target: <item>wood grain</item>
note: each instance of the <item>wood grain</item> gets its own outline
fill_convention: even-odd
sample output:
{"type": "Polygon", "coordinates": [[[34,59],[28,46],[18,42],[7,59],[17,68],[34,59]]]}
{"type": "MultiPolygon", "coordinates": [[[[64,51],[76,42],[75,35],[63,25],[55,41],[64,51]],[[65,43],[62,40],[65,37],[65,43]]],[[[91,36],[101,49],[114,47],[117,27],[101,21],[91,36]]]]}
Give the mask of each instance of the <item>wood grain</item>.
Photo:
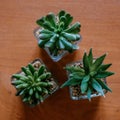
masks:
{"type": "Polygon", "coordinates": [[[49,120],[84,120],[120,120],[120,96],[119,98],[120,90],[120,27],[120,1],[118,0],[80,0],[43,0],[1,0],[0,3],[0,120],[49,120]],[[20,70],[20,67],[25,65],[30,62],[36,58],[41,58],[61,84],[66,80],[66,74],[63,68],[67,63],[77,60],[81,59],[84,51],[86,50],[88,51],[92,46],[95,56],[99,56],[106,52],[109,53],[105,61],[107,63],[114,63],[110,70],[115,72],[116,74],[108,79],[108,84],[112,89],[114,93],[108,93],[105,98],[96,98],[91,101],[93,102],[88,102],[88,100],[80,101],[72,101],[69,97],[68,88],[61,89],[54,94],[50,97],[42,104],[34,108],[30,108],[22,103],[20,98],[15,96],[15,89],[11,86],[10,82],[10,78],[11,74],[15,73],[20,70]],[[37,26],[35,22],[38,18],[46,14],[51,11],[57,13],[60,9],[64,9],[71,13],[74,17],[74,21],[80,21],[82,25],[81,34],[83,38],[80,44],[80,49],[72,54],[65,57],[57,63],[52,62],[52,61],[45,52],[45,51],[38,48],[37,42],[33,34],[33,31],[37,26]]]}

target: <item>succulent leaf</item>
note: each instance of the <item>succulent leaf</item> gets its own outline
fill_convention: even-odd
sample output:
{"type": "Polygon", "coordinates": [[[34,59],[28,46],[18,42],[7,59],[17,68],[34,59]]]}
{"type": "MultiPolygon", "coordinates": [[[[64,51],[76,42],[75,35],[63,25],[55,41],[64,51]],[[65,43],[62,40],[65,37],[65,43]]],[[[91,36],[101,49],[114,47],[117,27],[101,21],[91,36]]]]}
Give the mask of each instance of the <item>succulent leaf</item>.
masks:
{"type": "Polygon", "coordinates": [[[97,80],[102,87],[102,88],[107,90],[111,92],[113,91],[104,83],[104,82],[99,79],[97,79],[97,80]]]}
{"type": "Polygon", "coordinates": [[[94,79],[92,81],[92,86],[97,92],[102,94],[104,96],[103,90],[100,84],[94,79]]]}
{"type": "Polygon", "coordinates": [[[14,85],[17,90],[16,96],[21,96],[24,103],[25,102],[29,104],[34,105],[35,105],[39,103],[39,102],[43,102],[43,96],[46,94],[50,93],[50,88],[52,85],[50,81],[49,83],[49,78],[51,77],[51,73],[46,71],[48,70],[46,68],[44,65],[40,65],[40,67],[36,69],[32,64],[27,65],[29,66],[23,67],[21,68],[22,72],[26,73],[24,74],[14,74],[12,77],[16,79],[12,81],[12,85],[14,85]]]}
{"type": "Polygon", "coordinates": [[[113,72],[107,71],[107,69],[113,64],[103,64],[103,60],[105,59],[106,54],[103,55],[96,59],[94,58],[93,57],[92,49],[90,49],[88,56],[86,52],[84,53],[82,61],[74,63],[75,64],[71,64],[67,65],[65,69],[68,71],[68,75],[69,75],[68,79],[62,86],[62,87],[69,86],[80,86],[80,90],[82,94],[86,94],[89,100],[91,100],[91,94],[96,93],[94,92],[102,93],[100,94],[104,96],[104,90],[110,91],[110,92],[112,91],[107,85],[104,80],[105,78],[114,74],[113,72]]]}
{"type": "Polygon", "coordinates": [[[39,40],[38,45],[39,43],[39,47],[43,48],[47,48],[46,47],[50,50],[50,54],[54,56],[57,56],[59,52],[59,51],[64,50],[69,51],[67,52],[72,52],[80,48],[78,47],[80,46],[75,45],[75,42],[79,40],[80,38],[79,31],[80,33],[80,28],[81,26],[79,22],[76,23],[72,25],[71,24],[73,20],[73,17],[68,13],[63,10],[61,10],[56,16],[54,13],[50,13],[47,15],[36,21],[36,22],[41,28],[39,32],[39,34],[40,34],[38,38],[39,40]]]}

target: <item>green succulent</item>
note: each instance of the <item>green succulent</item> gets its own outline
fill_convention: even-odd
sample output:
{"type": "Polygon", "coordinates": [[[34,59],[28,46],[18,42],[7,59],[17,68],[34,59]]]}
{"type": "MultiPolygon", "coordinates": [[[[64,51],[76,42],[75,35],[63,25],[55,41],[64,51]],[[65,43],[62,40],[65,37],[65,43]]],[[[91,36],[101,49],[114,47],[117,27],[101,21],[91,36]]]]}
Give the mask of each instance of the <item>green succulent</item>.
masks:
{"type": "Polygon", "coordinates": [[[36,21],[37,24],[41,26],[41,28],[39,38],[39,46],[42,48],[49,48],[51,54],[55,56],[59,53],[60,50],[66,50],[70,52],[74,52],[73,51],[78,49],[79,47],[77,45],[73,44],[80,39],[80,35],[78,34],[81,26],[79,22],[74,23],[76,24],[71,25],[72,21],[73,21],[73,17],[68,13],[63,10],[61,10],[58,14],[58,15],[53,14],[55,13],[50,13],[47,15],[43,17],[36,21]]]}
{"type": "Polygon", "coordinates": [[[87,94],[88,99],[90,100],[91,98],[91,94],[95,92],[102,93],[100,94],[104,96],[104,94],[103,89],[104,89],[111,92],[112,91],[106,84],[103,80],[105,78],[114,74],[113,72],[107,71],[107,69],[113,64],[103,64],[103,62],[106,56],[106,54],[103,55],[98,58],[94,59],[93,56],[92,49],[90,49],[88,56],[86,52],[85,51],[82,61],[83,65],[75,66],[77,65],[70,65],[66,66],[66,70],[67,70],[69,74],[69,78],[68,79],[61,87],[62,88],[66,86],[74,86],[78,85],[80,86],[80,90],[82,94],[87,94]]]}
{"type": "Polygon", "coordinates": [[[22,101],[27,103],[31,105],[35,105],[39,103],[39,102],[43,102],[44,98],[44,94],[45,95],[50,93],[50,88],[52,85],[50,81],[49,83],[49,78],[51,77],[51,73],[49,72],[47,72],[46,67],[43,65],[42,65],[37,69],[31,64],[30,63],[27,67],[23,67],[21,68],[22,72],[22,74],[13,74],[12,78],[16,80],[11,81],[13,82],[12,83],[15,87],[17,90],[16,96],[20,96],[22,97],[22,101]]]}

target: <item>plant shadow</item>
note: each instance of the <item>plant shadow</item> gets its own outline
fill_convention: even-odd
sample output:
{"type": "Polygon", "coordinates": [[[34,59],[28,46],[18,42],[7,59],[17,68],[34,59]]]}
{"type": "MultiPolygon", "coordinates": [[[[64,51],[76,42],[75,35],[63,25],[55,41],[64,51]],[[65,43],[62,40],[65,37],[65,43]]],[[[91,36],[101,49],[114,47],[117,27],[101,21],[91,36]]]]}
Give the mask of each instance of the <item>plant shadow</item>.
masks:
{"type": "MultiPolygon", "coordinates": [[[[33,108],[29,108],[28,106],[25,106],[26,115],[26,119],[29,120],[40,120],[38,119],[49,120],[47,119],[51,120],[55,119],[56,120],[67,120],[65,119],[74,120],[78,120],[82,119],[87,120],[95,120],[99,119],[99,118],[98,114],[99,110],[100,97],[94,98],[90,103],[88,100],[84,100],[74,101],[69,99],[65,99],[66,97],[62,99],[61,100],[62,93],[59,91],[57,91],[54,95],[50,97],[46,100],[45,100],[43,104],[40,104],[33,108]]],[[[68,95],[67,97],[69,97],[68,95]]]]}
{"type": "Polygon", "coordinates": [[[44,49],[40,49],[39,53],[40,55],[40,57],[43,61],[54,76],[58,80],[60,84],[64,82],[65,80],[66,78],[67,80],[66,71],[65,72],[64,68],[66,65],[67,64],[73,62],[77,57],[78,59],[78,53],[77,52],[79,51],[74,51],[74,52],[69,54],[65,56],[59,61],[58,62],[54,62],[49,56],[44,49]]]}

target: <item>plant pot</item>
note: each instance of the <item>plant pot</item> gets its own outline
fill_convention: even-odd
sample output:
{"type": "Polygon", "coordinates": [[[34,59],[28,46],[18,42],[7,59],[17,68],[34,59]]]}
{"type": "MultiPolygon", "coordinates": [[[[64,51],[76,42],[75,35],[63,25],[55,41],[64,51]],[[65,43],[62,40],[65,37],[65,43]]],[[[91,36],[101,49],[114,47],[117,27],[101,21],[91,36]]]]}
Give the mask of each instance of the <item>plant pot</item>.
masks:
{"type": "MultiPolygon", "coordinates": [[[[58,54],[56,55],[58,56],[53,56],[55,55],[51,54],[49,48],[44,48],[44,49],[52,60],[55,62],[59,61],[61,59],[66,55],[70,53],[66,50],[60,50],[58,54]]],[[[34,35],[38,41],[39,43],[39,37],[41,28],[39,27],[34,30],[34,35]]],[[[74,42],[75,45],[79,44],[82,38],[81,36],[79,40],[74,42]]]]}
{"type": "MultiPolygon", "coordinates": [[[[79,100],[84,99],[88,99],[87,95],[86,94],[82,94],[80,88],[80,86],[78,85],[74,86],[69,86],[70,98],[73,100],[79,100]]],[[[69,64],[66,65],[68,66],[83,66],[82,63],[82,61],[75,61],[77,62],[73,62],[69,64]]],[[[102,96],[102,94],[97,92],[93,92],[91,95],[91,98],[98,97],[98,96],[102,96]]],[[[102,79],[101,79],[105,84],[106,82],[106,78],[102,79]]],[[[103,89],[104,94],[108,93],[107,92],[107,90],[103,89]]],[[[67,75],[69,79],[69,72],[67,72],[67,75]]]]}
{"type": "MultiPolygon", "coordinates": [[[[47,81],[51,82],[52,84],[52,86],[48,89],[50,89],[50,93],[48,94],[44,94],[43,97],[43,101],[52,94],[59,89],[59,86],[57,80],[56,81],[52,75],[47,81]]],[[[36,59],[32,62],[31,63],[35,69],[37,69],[41,66],[39,65],[45,65],[41,59],[36,59]]],[[[25,74],[21,71],[20,71],[18,72],[16,73],[18,74],[22,74],[23,75],[25,74]]],[[[34,106],[37,104],[32,105],[34,104],[28,104],[28,105],[33,107],[34,106]]],[[[17,79],[12,77],[11,80],[12,81],[16,80],[17,79]]],[[[46,67],[46,71],[49,72],[48,68],[45,66],[46,67]]],[[[37,103],[38,104],[41,102],[37,103]]],[[[26,65],[26,67],[27,67],[27,66],[26,65]]],[[[22,96],[21,95],[21,97],[22,97],[22,96]]]]}

